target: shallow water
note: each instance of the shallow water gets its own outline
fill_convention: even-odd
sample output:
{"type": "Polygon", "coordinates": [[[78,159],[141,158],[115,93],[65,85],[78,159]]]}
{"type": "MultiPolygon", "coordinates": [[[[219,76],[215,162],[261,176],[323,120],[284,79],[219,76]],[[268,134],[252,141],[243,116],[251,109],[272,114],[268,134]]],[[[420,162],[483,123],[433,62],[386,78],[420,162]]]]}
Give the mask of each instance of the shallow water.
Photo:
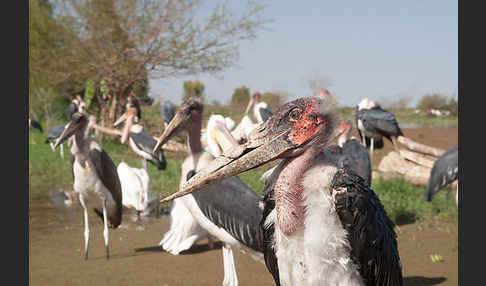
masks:
{"type": "MultiPolygon", "coordinates": [[[[67,197],[64,192],[70,192],[73,190],[53,189],[46,189],[42,190],[31,190],[30,203],[29,207],[30,225],[31,236],[36,236],[37,233],[43,235],[49,234],[57,231],[61,229],[67,229],[75,227],[80,227],[84,228],[83,210],[78,201],[74,200],[71,204],[66,204],[67,197]]],[[[148,214],[137,221],[136,213],[132,210],[124,209],[123,214],[123,224],[119,227],[130,229],[143,229],[147,224],[148,226],[167,214],[167,210],[163,209],[161,211],[158,219],[155,208],[148,214]]],[[[92,210],[88,210],[88,219],[91,225],[92,222],[101,223],[100,219],[92,210]]]]}

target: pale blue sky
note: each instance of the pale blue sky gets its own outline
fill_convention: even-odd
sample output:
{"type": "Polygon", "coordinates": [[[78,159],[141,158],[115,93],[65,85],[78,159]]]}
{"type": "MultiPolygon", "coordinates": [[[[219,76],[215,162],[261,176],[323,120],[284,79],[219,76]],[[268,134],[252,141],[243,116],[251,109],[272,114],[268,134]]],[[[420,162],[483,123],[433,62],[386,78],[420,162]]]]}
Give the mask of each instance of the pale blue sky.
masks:
{"type": "Polygon", "coordinates": [[[268,26],[272,30],[260,33],[257,40],[241,43],[238,66],[221,73],[222,79],[209,76],[198,76],[152,81],[150,93],[167,95],[177,105],[181,101],[183,81],[197,79],[205,83],[207,99],[217,99],[223,103],[229,102],[234,89],[243,85],[262,92],[284,90],[298,97],[311,96],[310,90],[304,85],[303,78],[314,72],[331,78],[333,83],[329,90],[338,97],[342,105],[355,105],[364,97],[376,99],[404,94],[414,96],[414,105],[424,93],[438,92],[450,95],[458,91],[458,1],[441,0],[371,1],[274,1],[270,2],[264,14],[275,21],[268,26]]]}

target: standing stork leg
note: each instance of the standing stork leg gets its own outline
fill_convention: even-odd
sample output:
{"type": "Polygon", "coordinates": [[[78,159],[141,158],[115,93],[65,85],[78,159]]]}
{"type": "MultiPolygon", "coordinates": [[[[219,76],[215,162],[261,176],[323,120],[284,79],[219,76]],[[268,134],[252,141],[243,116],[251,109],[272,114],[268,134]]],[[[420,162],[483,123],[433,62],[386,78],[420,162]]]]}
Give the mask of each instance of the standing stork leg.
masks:
{"type": "Polygon", "coordinates": [[[225,286],[237,286],[238,284],[238,279],[236,273],[232,248],[228,245],[224,244],[222,248],[223,255],[224,273],[224,279],[222,285],[225,286]]]}
{"type": "Polygon", "coordinates": [[[88,259],[88,255],[89,237],[89,233],[90,233],[88,221],[88,210],[85,203],[84,198],[85,197],[81,194],[78,196],[80,203],[83,208],[84,214],[84,221],[85,229],[84,234],[85,244],[84,259],[86,260],[88,259]]]}
{"type": "Polygon", "coordinates": [[[52,152],[55,152],[54,143],[52,142],[50,142],[50,145],[52,152]]]}
{"type": "Polygon", "coordinates": [[[456,205],[458,208],[458,188],[459,182],[456,187],[456,205]]]}
{"type": "Polygon", "coordinates": [[[107,221],[108,221],[107,215],[106,200],[107,199],[103,199],[103,214],[104,226],[104,230],[103,235],[104,233],[104,239],[106,250],[106,258],[109,259],[109,234],[108,225],[107,221]]]}
{"type": "Polygon", "coordinates": [[[60,145],[60,154],[63,159],[64,157],[63,147],[64,143],[60,145]]]}

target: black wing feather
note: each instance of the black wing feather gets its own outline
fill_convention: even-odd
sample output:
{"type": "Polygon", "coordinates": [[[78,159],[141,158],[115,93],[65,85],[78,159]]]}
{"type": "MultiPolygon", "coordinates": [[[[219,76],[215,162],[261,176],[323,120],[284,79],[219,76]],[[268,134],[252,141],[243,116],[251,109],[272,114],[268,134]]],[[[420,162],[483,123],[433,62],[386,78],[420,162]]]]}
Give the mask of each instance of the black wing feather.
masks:
{"type": "Polygon", "coordinates": [[[275,201],[274,196],[273,185],[268,184],[264,190],[265,195],[263,200],[264,204],[263,216],[260,223],[260,227],[263,232],[263,243],[264,251],[263,249],[265,264],[268,270],[272,275],[277,286],[281,286],[280,285],[278,263],[274,248],[274,243],[275,223],[271,222],[265,226],[266,219],[275,208],[275,201]]]}
{"type": "MultiPolygon", "coordinates": [[[[122,216],[122,198],[121,185],[115,164],[104,150],[90,149],[89,154],[90,159],[92,160],[97,172],[99,177],[104,185],[110,192],[116,204],[114,211],[108,213],[108,219],[110,223],[111,227],[116,228],[121,224],[122,216]]],[[[100,210],[95,210],[99,215],[100,210]]]]}
{"type": "Polygon", "coordinates": [[[354,261],[359,267],[360,274],[368,286],[375,285],[402,286],[403,282],[402,270],[394,228],[394,224],[387,215],[380,201],[372,189],[366,185],[363,179],[354,173],[351,169],[345,167],[339,169],[332,181],[332,188],[334,192],[341,190],[345,190],[344,192],[335,195],[336,205],[336,210],[343,226],[348,231],[348,239],[352,248],[351,252],[351,256],[354,261]]]}
{"type": "Polygon", "coordinates": [[[343,145],[342,152],[345,157],[345,163],[360,176],[364,179],[367,185],[371,185],[372,174],[371,167],[371,163],[369,155],[367,149],[356,140],[352,139],[346,141],[343,145]]]}
{"type": "Polygon", "coordinates": [[[435,161],[431,171],[425,194],[426,201],[431,201],[433,196],[443,188],[454,181],[458,178],[458,144],[448,150],[435,161]]]}
{"type": "Polygon", "coordinates": [[[389,139],[391,136],[395,137],[402,136],[403,134],[394,115],[392,113],[380,108],[381,107],[375,107],[377,108],[361,110],[360,113],[360,118],[362,121],[365,128],[371,132],[379,134],[389,139]]]}
{"type": "Polygon", "coordinates": [[[273,115],[272,111],[268,107],[266,108],[259,108],[259,112],[263,121],[264,122],[273,115]]]}
{"type": "Polygon", "coordinates": [[[156,144],[156,140],[146,132],[142,130],[141,132],[130,132],[130,137],[137,147],[144,152],[148,154],[152,158],[148,160],[159,169],[157,170],[164,170],[166,167],[166,160],[162,149],[158,149],[155,154],[152,152],[156,144]]]}
{"type": "Polygon", "coordinates": [[[261,198],[238,177],[234,176],[220,181],[219,183],[212,184],[200,191],[192,193],[201,210],[208,219],[218,226],[224,229],[236,239],[246,246],[256,251],[263,252],[263,234],[259,226],[262,215],[262,211],[259,205],[261,198]]]}

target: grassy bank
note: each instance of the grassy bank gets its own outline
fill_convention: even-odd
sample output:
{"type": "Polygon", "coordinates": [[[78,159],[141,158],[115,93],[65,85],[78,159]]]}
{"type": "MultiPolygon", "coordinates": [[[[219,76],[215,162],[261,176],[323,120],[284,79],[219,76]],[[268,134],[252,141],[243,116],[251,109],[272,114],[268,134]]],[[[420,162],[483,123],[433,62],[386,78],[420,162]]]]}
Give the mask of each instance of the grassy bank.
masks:
{"type": "MultiPolygon", "coordinates": [[[[457,209],[455,205],[454,192],[451,193],[448,209],[445,209],[445,190],[438,194],[431,203],[425,203],[424,198],[424,188],[412,185],[401,179],[393,179],[389,180],[376,180],[372,183],[372,187],[379,197],[390,217],[396,222],[400,224],[423,220],[435,219],[443,221],[457,221],[457,209]]],[[[29,189],[30,193],[48,191],[54,189],[72,190],[72,177],[69,160],[69,149],[65,143],[64,158],[59,157],[59,149],[52,153],[49,144],[44,143],[44,135],[37,131],[29,131],[29,176],[30,180],[29,189]]],[[[147,166],[150,177],[150,191],[163,197],[173,193],[178,190],[183,155],[176,156],[166,152],[166,157],[174,159],[168,159],[167,168],[162,171],[158,170],[148,162],[147,166]]],[[[141,168],[141,160],[127,145],[123,145],[116,141],[104,141],[103,147],[117,166],[122,160],[133,167],[141,168]]],[[[271,165],[240,174],[241,179],[260,195],[265,185],[258,179],[271,165]]]]}

